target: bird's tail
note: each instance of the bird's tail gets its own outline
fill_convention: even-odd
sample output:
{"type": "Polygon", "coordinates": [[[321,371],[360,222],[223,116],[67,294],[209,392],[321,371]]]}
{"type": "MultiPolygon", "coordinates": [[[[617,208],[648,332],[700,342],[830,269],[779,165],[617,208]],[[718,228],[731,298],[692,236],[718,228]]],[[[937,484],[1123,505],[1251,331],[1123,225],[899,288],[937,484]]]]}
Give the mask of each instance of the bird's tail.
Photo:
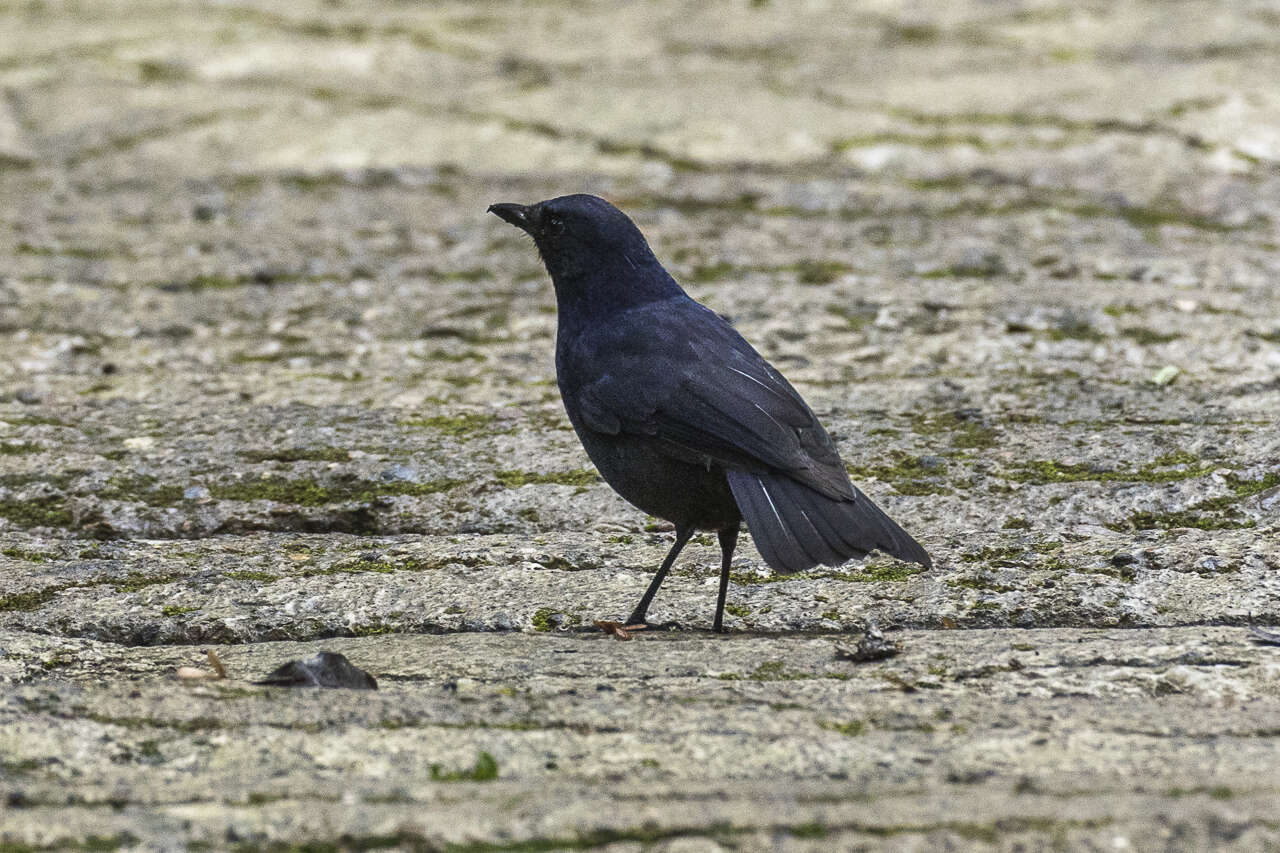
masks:
{"type": "Polygon", "coordinates": [[[853,500],[832,499],[781,473],[759,473],[730,470],[727,474],[731,490],[759,551],[769,565],[777,571],[789,573],[807,570],[817,564],[838,565],[877,549],[900,559],[931,567],[931,560],[925,549],[855,487],[853,500]]]}

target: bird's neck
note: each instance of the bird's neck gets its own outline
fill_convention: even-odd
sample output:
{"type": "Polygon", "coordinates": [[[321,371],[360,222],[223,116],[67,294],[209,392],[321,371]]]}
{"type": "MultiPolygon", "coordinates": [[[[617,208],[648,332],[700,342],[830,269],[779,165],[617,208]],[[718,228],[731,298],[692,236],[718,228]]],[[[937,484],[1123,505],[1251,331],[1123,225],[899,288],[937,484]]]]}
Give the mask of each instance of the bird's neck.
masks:
{"type": "Polygon", "coordinates": [[[624,257],[611,263],[586,265],[570,270],[557,270],[552,272],[561,326],[598,323],[620,312],[648,303],[684,295],[683,290],[651,253],[637,258],[624,257]]]}

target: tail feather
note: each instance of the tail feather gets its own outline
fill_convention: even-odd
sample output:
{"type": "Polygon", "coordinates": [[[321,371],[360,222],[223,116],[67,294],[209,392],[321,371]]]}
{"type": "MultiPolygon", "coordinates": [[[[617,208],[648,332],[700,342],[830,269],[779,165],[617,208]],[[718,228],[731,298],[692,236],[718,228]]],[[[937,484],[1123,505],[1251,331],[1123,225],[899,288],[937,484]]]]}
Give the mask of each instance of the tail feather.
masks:
{"type": "Polygon", "coordinates": [[[931,567],[931,559],[923,547],[855,487],[853,500],[832,499],[780,473],[757,473],[742,471],[728,471],[729,484],[759,551],[769,565],[781,572],[803,571],[817,564],[838,565],[877,549],[900,559],[931,567]]]}
{"type": "Polygon", "coordinates": [[[757,548],[771,567],[812,564],[778,510],[777,504],[772,500],[761,478],[750,475],[737,476],[738,472],[730,472],[729,477],[731,489],[741,512],[747,520],[757,548]]]}
{"type": "Polygon", "coordinates": [[[842,542],[839,538],[829,536],[831,525],[823,516],[824,507],[797,500],[791,492],[793,487],[808,491],[807,487],[796,483],[761,482],[761,487],[768,492],[778,507],[781,519],[795,538],[800,548],[806,555],[810,565],[818,563],[829,565],[838,565],[848,560],[849,556],[838,551],[835,546],[842,542]]]}

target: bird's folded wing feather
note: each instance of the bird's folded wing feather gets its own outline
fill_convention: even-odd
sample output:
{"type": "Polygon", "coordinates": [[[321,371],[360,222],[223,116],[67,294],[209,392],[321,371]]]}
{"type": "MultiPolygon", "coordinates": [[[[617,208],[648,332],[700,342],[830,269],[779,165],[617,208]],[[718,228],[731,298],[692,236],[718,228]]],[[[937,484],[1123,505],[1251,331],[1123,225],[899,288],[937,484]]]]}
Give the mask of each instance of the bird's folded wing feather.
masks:
{"type": "Polygon", "coordinates": [[[834,499],[853,499],[854,493],[833,443],[797,392],[719,316],[690,301],[688,308],[673,316],[669,312],[634,318],[635,333],[615,332],[608,341],[597,340],[589,356],[596,378],[576,389],[576,400],[586,426],[601,432],[647,435],[668,446],[673,455],[688,459],[706,459],[736,470],[760,468],[780,471],[834,499]],[[648,341],[634,339],[638,333],[648,341]]]}

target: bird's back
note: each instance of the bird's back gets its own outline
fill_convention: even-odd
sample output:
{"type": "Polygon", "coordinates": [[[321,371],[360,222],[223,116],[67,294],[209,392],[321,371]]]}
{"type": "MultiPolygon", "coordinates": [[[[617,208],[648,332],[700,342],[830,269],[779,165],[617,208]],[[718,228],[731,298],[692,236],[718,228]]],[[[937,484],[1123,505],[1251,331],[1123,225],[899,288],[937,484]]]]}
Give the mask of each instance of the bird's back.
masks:
{"type": "Polygon", "coordinates": [[[622,310],[604,321],[585,324],[562,321],[557,338],[557,377],[567,411],[589,429],[610,434],[625,433],[660,438],[672,454],[733,469],[781,471],[834,498],[849,498],[853,492],[833,442],[797,391],[722,317],[683,294],[622,310]]]}

